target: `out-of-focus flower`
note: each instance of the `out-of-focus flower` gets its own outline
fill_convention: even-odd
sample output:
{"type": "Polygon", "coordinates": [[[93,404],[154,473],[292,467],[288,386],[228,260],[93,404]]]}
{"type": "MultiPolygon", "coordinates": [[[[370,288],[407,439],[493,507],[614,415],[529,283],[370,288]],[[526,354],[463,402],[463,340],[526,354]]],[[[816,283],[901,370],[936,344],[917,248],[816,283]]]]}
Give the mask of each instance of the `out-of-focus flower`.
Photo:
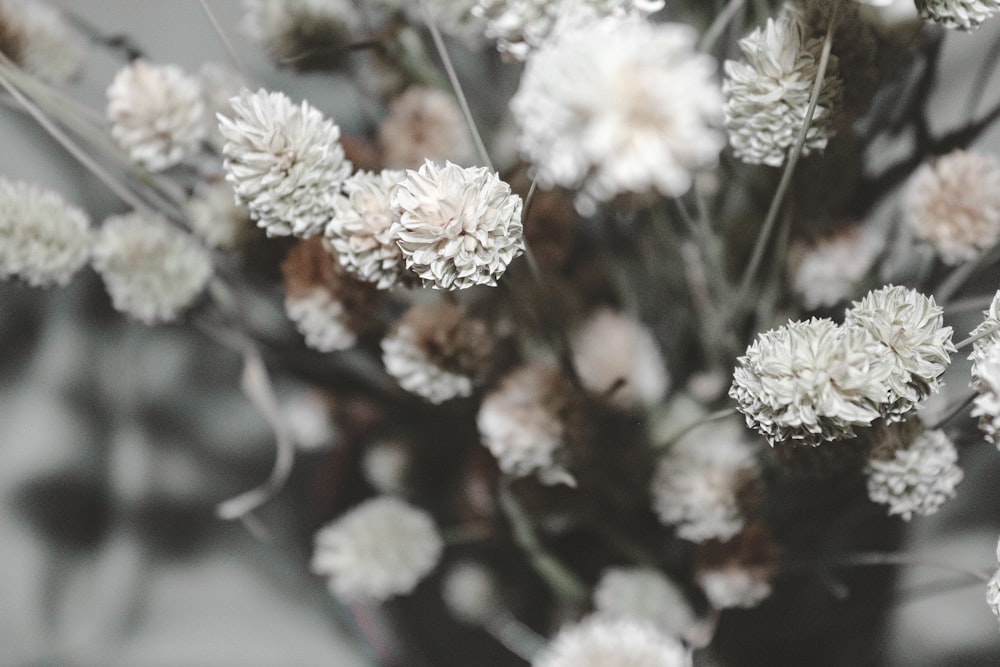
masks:
{"type": "Polygon", "coordinates": [[[232,186],[227,182],[221,181],[203,181],[197,186],[193,195],[187,202],[188,222],[192,231],[202,239],[209,246],[230,249],[236,247],[245,230],[252,224],[248,210],[245,206],[236,202],[232,186]]]}
{"type": "Polygon", "coordinates": [[[405,495],[408,485],[408,477],[410,469],[411,455],[403,442],[393,439],[375,441],[366,447],[361,463],[361,471],[366,481],[379,493],[389,495],[405,495]]]}
{"type": "MultiPolygon", "coordinates": [[[[802,25],[794,14],[786,13],[775,19],[768,19],[766,26],[757,29],[739,42],[746,61],[726,61],[723,91],[726,98],[724,109],[731,145],[736,156],[748,163],[782,166],[804,123],[812,90],[817,76],[823,40],[804,37],[802,25]]],[[[824,149],[837,129],[838,114],[843,99],[843,83],[838,73],[838,60],[831,56],[803,149],[803,155],[824,149]]]]}
{"type": "Polygon", "coordinates": [[[880,416],[882,407],[888,396],[888,381],[894,367],[889,350],[863,329],[839,327],[827,318],[797,321],[759,335],[739,360],[729,394],[735,399],[749,426],[757,430],[773,444],[778,441],[793,440],[812,445],[853,436],[855,427],[868,426],[880,416]]]}
{"type": "Polygon", "coordinates": [[[696,555],[695,579],[701,587],[713,609],[744,608],[755,607],[770,595],[772,589],[771,582],[778,569],[779,551],[770,534],[759,525],[753,524],[730,540],[723,542],[713,541],[700,546],[696,555]]]}
{"type": "Polygon", "coordinates": [[[12,181],[0,176],[0,279],[15,276],[36,287],[67,284],[73,276],[87,261],[90,255],[91,235],[89,218],[83,211],[66,203],[59,194],[35,185],[12,181]]]}
{"type": "Polygon", "coordinates": [[[0,4],[0,51],[26,71],[46,81],[56,84],[64,83],[78,72],[83,58],[84,47],[81,38],[69,25],[60,11],[41,0],[3,0],[0,4]]]}
{"type": "Polygon", "coordinates": [[[337,431],[330,417],[327,404],[319,393],[312,391],[299,391],[281,402],[281,413],[289,429],[291,438],[301,451],[320,451],[333,445],[337,437],[337,431]]]}
{"type": "Polygon", "coordinates": [[[986,599],[987,603],[994,615],[1000,619],[1000,543],[998,543],[997,550],[998,569],[993,575],[987,584],[986,599]]]}
{"type": "Polygon", "coordinates": [[[438,163],[449,161],[466,165],[475,159],[474,148],[470,134],[461,111],[453,96],[441,90],[419,86],[413,86],[389,103],[389,115],[379,124],[378,137],[384,166],[397,169],[417,169],[427,160],[438,163]]]}
{"type": "Polygon", "coordinates": [[[892,371],[889,380],[890,393],[882,410],[885,416],[892,420],[900,420],[940,388],[940,379],[950,362],[950,353],[957,351],[952,341],[952,328],[943,326],[943,310],[932,299],[908,288],[890,285],[871,292],[847,310],[844,325],[848,327],[861,327],[889,349],[892,371]]]}
{"type": "Polygon", "coordinates": [[[946,27],[969,31],[977,28],[986,20],[1000,13],[1000,3],[996,0],[916,0],[916,4],[921,16],[926,20],[939,23],[946,27]]]}
{"type": "Polygon", "coordinates": [[[459,620],[468,624],[477,624],[486,622],[499,608],[499,593],[496,579],[491,571],[483,564],[472,561],[460,561],[451,566],[446,572],[442,582],[441,595],[449,611],[459,620]]]}
{"type": "Polygon", "coordinates": [[[681,642],[658,631],[650,624],[632,619],[619,619],[615,620],[593,617],[575,625],[563,628],[532,663],[532,667],[606,667],[610,666],[647,667],[683,667],[687,664],[686,651],[681,642]]]}
{"type": "Polygon", "coordinates": [[[713,167],[725,142],[721,129],[721,94],[715,77],[716,61],[695,50],[696,32],[687,25],[607,19],[565,32],[531,57],[526,66],[518,91],[511,102],[511,110],[518,126],[518,150],[531,162],[540,186],[579,189],[576,205],[584,211],[621,193],[655,191],[668,196],[678,196],[690,189],[696,172],[713,167]]]}
{"type": "Polygon", "coordinates": [[[121,148],[127,152],[131,160],[152,171],[161,171],[177,164],[198,151],[207,134],[205,110],[199,81],[174,65],[151,65],[140,59],[118,71],[107,92],[107,117],[111,124],[111,135],[121,148]]]}
{"type": "Polygon", "coordinates": [[[239,200],[247,205],[254,220],[272,236],[296,235],[306,237],[322,232],[330,218],[333,200],[352,169],[339,142],[340,128],[305,101],[296,107],[284,94],[262,90],[255,93],[245,89],[230,101],[236,117],[219,116],[219,129],[227,140],[223,150],[228,181],[232,184],[239,200]]]}
{"type": "Polygon", "coordinates": [[[524,247],[521,217],[522,201],[497,174],[484,167],[466,168],[450,163],[440,166],[428,161],[417,171],[410,170],[393,195],[393,205],[400,214],[390,229],[404,255],[406,266],[432,287],[442,289],[462,289],[476,285],[494,285],[513,259],[523,253],[524,247]]]}
{"type": "Polygon", "coordinates": [[[352,35],[361,26],[361,18],[351,0],[242,0],[245,14],[242,26],[244,32],[253,39],[264,46],[277,65],[290,67],[302,71],[335,69],[345,63],[352,35]]]}
{"type": "Polygon", "coordinates": [[[215,62],[206,62],[200,68],[197,75],[200,85],[205,109],[206,125],[208,132],[207,140],[217,153],[221,153],[225,143],[225,139],[220,131],[217,119],[219,114],[227,115],[232,111],[231,99],[239,95],[240,90],[247,86],[247,81],[239,72],[225,65],[215,62]]]}
{"type": "Polygon", "coordinates": [[[988,156],[958,150],[925,163],[914,172],[906,188],[903,201],[904,217],[918,238],[930,244],[946,264],[957,264],[973,259],[981,249],[991,247],[1000,240],[1000,162],[988,156]]]}
{"type": "Polygon", "coordinates": [[[971,416],[978,418],[979,428],[986,440],[1000,447],[1000,341],[994,339],[987,344],[975,348],[969,358],[973,361],[971,372],[972,377],[971,386],[976,391],[971,416]]]}
{"type": "Polygon", "coordinates": [[[330,591],[344,602],[363,600],[383,601],[391,597],[408,593],[436,567],[443,550],[443,543],[429,514],[396,497],[382,496],[365,501],[317,532],[311,568],[315,574],[327,577],[330,591]]]}
{"type": "Polygon", "coordinates": [[[825,307],[831,307],[848,297],[870,269],[882,248],[882,243],[857,225],[850,225],[829,236],[823,237],[808,245],[798,245],[791,251],[792,277],[792,288],[799,296],[803,307],[809,310],[825,307]]]}
{"type": "Polygon", "coordinates": [[[102,277],[115,309],[148,325],[174,320],[202,291],[213,273],[211,255],[195,238],[172,226],[159,215],[135,213],[109,217],[97,232],[92,253],[92,265],[102,277]]]}
{"type": "Polygon", "coordinates": [[[682,591],[659,571],[647,568],[615,568],[604,570],[594,590],[593,597],[595,610],[602,616],[619,619],[629,618],[650,623],[668,636],[679,637],[695,622],[695,615],[682,591]]]}

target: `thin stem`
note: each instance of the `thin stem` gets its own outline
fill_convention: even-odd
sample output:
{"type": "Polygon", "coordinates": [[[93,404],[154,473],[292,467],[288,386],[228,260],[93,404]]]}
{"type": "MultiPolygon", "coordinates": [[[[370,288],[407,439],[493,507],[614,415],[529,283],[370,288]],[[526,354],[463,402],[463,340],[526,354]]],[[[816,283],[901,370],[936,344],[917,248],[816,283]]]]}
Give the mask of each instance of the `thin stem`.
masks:
{"type": "Polygon", "coordinates": [[[680,440],[694,430],[706,424],[728,418],[737,414],[736,408],[725,408],[709,414],[697,421],[689,425],[684,427],[672,435],[666,440],[653,445],[658,448],[667,448],[680,440]]]}
{"type": "Polygon", "coordinates": [[[524,660],[530,662],[547,644],[546,640],[520,621],[507,610],[503,609],[498,611],[483,622],[483,629],[510,651],[524,660]]]}
{"type": "Polygon", "coordinates": [[[952,302],[944,310],[944,316],[950,316],[971,311],[984,311],[990,307],[996,295],[992,296],[982,296],[970,297],[952,302]]]}
{"type": "Polygon", "coordinates": [[[493,165],[481,136],[446,46],[434,18],[433,13],[427,0],[420,0],[425,16],[425,21],[447,74],[475,143],[483,164],[493,170],[493,165]]]}
{"type": "Polygon", "coordinates": [[[921,558],[908,553],[880,552],[858,552],[860,553],[849,554],[827,558],[820,561],[820,567],[836,569],[876,566],[909,566],[924,567],[947,570],[965,575],[985,583],[990,582],[991,574],[980,570],[968,569],[949,563],[921,558]]]}
{"type": "Polygon", "coordinates": [[[745,3],[745,0],[729,0],[728,4],[716,17],[713,22],[705,32],[698,44],[698,50],[702,52],[707,52],[711,51],[730,23],[740,11],[745,3]]]}
{"type": "Polygon", "coordinates": [[[223,30],[213,11],[206,0],[199,0],[201,7],[232,62],[244,77],[249,79],[248,69],[235,50],[231,42],[223,30]]]}
{"type": "Polygon", "coordinates": [[[973,261],[962,264],[949,274],[934,293],[935,299],[940,305],[944,305],[978,270],[992,264],[1000,255],[1000,244],[981,252],[973,261]]]}
{"type": "Polygon", "coordinates": [[[996,71],[996,63],[1000,56],[1000,40],[994,40],[970,90],[970,95],[966,105],[971,119],[982,101],[984,95],[988,88],[988,84],[992,76],[996,71]]]}
{"type": "Polygon", "coordinates": [[[970,392],[969,395],[949,409],[945,414],[932,425],[928,426],[928,430],[936,430],[941,428],[950,421],[966,410],[973,402],[976,396],[975,392],[970,392]]]}

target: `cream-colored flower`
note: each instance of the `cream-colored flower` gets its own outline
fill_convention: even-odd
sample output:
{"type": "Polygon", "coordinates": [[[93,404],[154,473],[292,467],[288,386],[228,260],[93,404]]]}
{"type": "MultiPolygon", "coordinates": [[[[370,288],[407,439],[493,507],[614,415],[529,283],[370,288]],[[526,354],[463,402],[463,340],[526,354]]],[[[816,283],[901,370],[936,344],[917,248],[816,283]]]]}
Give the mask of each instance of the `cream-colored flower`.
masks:
{"type": "Polygon", "coordinates": [[[916,4],[921,15],[925,20],[937,22],[948,28],[954,28],[966,31],[976,29],[986,20],[1000,13],[1000,2],[996,0],[916,0],[916,4]]]}
{"type": "Polygon", "coordinates": [[[247,207],[236,202],[232,186],[227,182],[219,180],[214,182],[202,181],[196,188],[194,193],[187,203],[187,219],[191,230],[210,246],[230,249],[235,247],[246,229],[252,224],[247,207]]]}
{"type": "Polygon", "coordinates": [[[971,385],[976,392],[971,416],[978,418],[979,429],[986,440],[1000,447],[1000,340],[994,339],[984,345],[975,347],[969,358],[973,361],[971,370],[972,378],[971,385]]]}
{"type": "Polygon", "coordinates": [[[899,515],[908,522],[914,514],[924,516],[936,513],[943,503],[955,496],[955,488],[964,476],[957,464],[958,455],[955,446],[945,433],[940,430],[918,432],[908,443],[901,441],[902,447],[884,449],[877,446],[865,470],[869,498],[874,502],[887,505],[890,515],[899,515]]]}
{"type": "Polygon", "coordinates": [[[0,51],[26,71],[50,83],[59,84],[65,83],[79,71],[84,56],[84,45],[80,36],[72,28],[58,9],[40,0],[3,0],[0,4],[0,51]]]}
{"type": "Polygon", "coordinates": [[[857,224],[842,229],[832,235],[820,238],[810,244],[795,245],[791,254],[793,259],[791,277],[792,287],[806,310],[813,310],[835,306],[849,296],[871,268],[882,249],[882,242],[872,234],[866,232],[857,224]]]}
{"type": "Polygon", "coordinates": [[[333,69],[345,63],[351,38],[361,25],[361,18],[354,4],[349,0],[243,0],[244,17],[242,28],[247,35],[264,46],[276,64],[304,71],[333,69]]]}
{"type": "Polygon", "coordinates": [[[997,553],[998,568],[989,581],[987,585],[986,598],[987,603],[994,615],[1000,619],[1000,542],[998,542],[997,553]]]}
{"type": "Polygon", "coordinates": [[[460,108],[452,95],[440,90],[419,86],[413,86],[389,103],[389,115],[379,124],[378,137],[384,166],[396,169],[417,169],[427,160],[438,163],[449,161],[461,164],[469,164],[475,160],[475,151],[470,134],[460,108]]]}
{"type": "Polygon", "coordinates": [[[604,571],[594,589],[593,598],[596,612],[608,618],[624,619],[628,618],[649,623],[669,636],[680,637],[696,620],[694,612],[681,589],[660,572],[654,569],[634,567],[628,568],[613,567],[604,571]]]}
{"type": "Polygon", "coordinates": [[[681,642],[660,632],[648,623],[631,619],[610,620],[594,616],[578,624],[563,629],[539,655],[532,663],[532,667],[681,667],[687,665],[686,651],[681,642]]]}

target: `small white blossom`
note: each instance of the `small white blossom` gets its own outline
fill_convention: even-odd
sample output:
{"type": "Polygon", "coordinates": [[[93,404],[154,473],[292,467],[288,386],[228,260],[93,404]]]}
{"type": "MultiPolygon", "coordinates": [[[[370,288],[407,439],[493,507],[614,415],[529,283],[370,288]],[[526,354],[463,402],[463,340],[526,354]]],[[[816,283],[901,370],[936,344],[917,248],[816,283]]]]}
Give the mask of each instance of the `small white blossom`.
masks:
{"type": "MultiPolygon", "coordinates": [[[[793,13],[785,13],[777,19],[768,19],[766,26],[757,29],[739,42],[746,61],[726,61],[723,89],[726,99],[724,111],[731,144],[737,157],[748,163],[782,166],[804,123],[812,90],[817,76],[823,39],[806,39],[801,25],[793,13]]],[[[838,74],[838,60],[831,55],[803,150],[803,155],[823,150],[836,131],[837,119],[843,96],[843,83],[838,74]]]]}
{"type": "Polygon", "coordinates": [[[285,301],[286,314],[303,336],[307,346],[321,352],[330,352],[347,349],[354,346],[357,341],[357,333],[352,326],[351,317],[342,301],[329,290],[323,287],[318,287],[308,292],[287,295],[285,301]]]}
{"type": "Polygon", "coordinates": [[[423,397],[432,403],[437,404],[456,398],[470,396],[473,390],[473,383],[470,377],[447,371],[431,361],[422,347],[413,329],[403,326],[382,340],[382,359],[387,372],[397,380],[402,388],[423,397]]]}
{"type": "Polygon", "coordinates": [[[379,493],[387,495],[404,495],[408,485],[407,480],[410,469],[411,456],[405,444],[397,440],[388,439],[374,442],[366,447],[361,463],[361,470],[366,482],[379,493]]]}
{"type": "Polygon", "coordinates": [[[92,264],[101,277],[116,309],[146,324],[172,321],[197,298],[213,274],[211,255],[193,237],[172,226],[160,216],[133,213],[107,218],[97,233],[92,255],[92,264]]]}
{"type": "Polygon", "coordinates": [[[735,566],[716,569],[703,570],[697,573],[696,578],[711,606],[715,609],[744,608],[752,608],[771,595],[772,588],[770,582],[765,578],[757,576],[752,570],[735,566]]]}
{"type": "Polygon", "coordinates": [[[905,520],[910,520],[914,514],[927,516],[936,513],[945,501],[955,496],[955,487],[963,478],[963,473],[957,464],[958,455],[955,446],[942,430],[924,431],[916,436],[910,444],[896,450],[892,458],[872,457],[865,470],[869,498],[874,502],[888,505],[889,515],[899,515],[905,520]]]}
{"type": "Polygon", "coordinates": [[[121,148],[127,152],[131,160],[152,171],[164,170],[195,154],[206,137],[208,128],[199,81],[172,65],[157,66],[138,60],[119,71],[107,91],[107,116],[111,124],[111,135],[121,148]]]}
{"type": "Polygon", "coordinates": [[[84,56],[84,45],[79,35],[71,27],[59,10],[40,0],[4,0],[0,5],[0,35],[0,50],[26,71],[50,83],[59,84],[65,83],[79,71],[84,56]]]}
{"type": "Polygon", "coordinates": [[[417,169],[427,160],[438,163],[448,161],[464,164],[474,162],[475,150],[462,112],[453,96],[441,90],[413,85],[389,104],[389,114],[379,126],[378,138],[385,166],[400,169],[417,169]]]}
{"type": "Polygon", "coordinates": [[[243,0],[244,18],[242,24],[243,32],[266,48],[278,66],[288,66],[300,70],[329,69],[341,64],[344,60],[352,33],[356,32],[361,26],[361,18],[351,0],[243,0]]]}
{"type": "Polygon", "coordinates": [[[976,29],[986,20],[1000,13],[1000,1],[996,0],[916,0],[917,7],[921,15],[925,20],[937,22],[948,28],[954,28],[966,31],[976,29]]]}
{"type": "Polygon", "coordinates": [[[1000,619],[1000,542],[998,542],[997,551],[998,568],[989,581],[987,585],[986,598],[987,603],[994,615],[1000,619]]]}
{"type": "Polygon", "coordinates": [[[712,58],[695,50],[697,34],[690,26],[673,23],[648,23],[608,19],[563,33],[529,60],[510,107],[518,128],[518,149],[532,164],[540,186],[547,188],[559,186],[578,190],[577,207],[586,210],[621,193],[656,191],[667,196],[678,196],[689,190],[696,172],[714,167],[725,142],[721,129],[721,94],[715,76],[717,65],[712,58]]]}
{"type": "Polygon", "coordinates": [[[695,615],[683,592],[671,581],[657,570],[634,567],[630,568],[610,568],[604,571],[594,590],[593,597],[595,610],[605,617],[625,619],[629,618],[650,623],[669,636],[680,637],[696,620],[695,615]]]}
{"type": "Polygon", "coordinates": [[[326,449],[333,445],[337,437],[337,431],[330,418],[327,405],[320,394],[310,391],[299,391],[281,402],[281,413],[289,429],[291,438],[301,451],[317,451],[326,449]]]}
{"type": "Polygon", "coordinates": [[[192,231],[211,247],[217,247],[230,249],[236,246],[247,225],[251,224],[248,210],[243,205],[236,202],[232,186],[226,181],[200,182],[193,195],[187,202],[187,220],[192,231]]]}
{"type": "Polygon", "coordinates": [[[0,278],[16,276],[33,286],[40,287],[66,284],[87,261],[90,254],[91,236],[89,219],[83,211],[67,203],[56,193],[31,184],[16,182],[0,177],[0,278]]]}
{"type": "Polygon", "coordinates": [[[796,256],[791,276],[792,288],[799,297],[803,307],[809,310],[834,306],[849,296],[871,268],[882,248],[882,242],[871,234],[864,232],[860,226],[851,226],[831,236],[821,238],[809,246],[797,246],[792,254],[796,256]]]}
{"type": "Polygon", "coordinates": [[[472,561],[462,561],[455,564],[448,569],[442,582],[441,595],[449,611],[459,620],[465,623],[475,624],[486,622],[498,608],[499,593],[496,579],[490,570],[480,563],[472,561]]]}
{"type": "Polygon", "coordinates": [[[681,642],[660,632],[647,623],[630,619],[609,620],[598,617],[593,617],[575,625],[564,628],[532,662],[532,667],[683,667],[687,666],[686,651],[681,642]]]}
{"type": "Polygon", "coordinates": [[[973,361],[971,386],[976,390],[971,416],[978,418],[978,425],[986,440],[1000,447],[1000,341],[993,340],[990,344],[975,349],[970,357],[973,361]]]}
{"type": "Polygon", "coordinates": [[[340,128],[305,101],[296,107],[286,95],[260,90],[255,94],[245,89],[230,101],[236,117],[219,116],[220,130],[227,140],[223,150],[227,177],[239,199],[248,206],[252,217],[271,236],[293,235],[307,237],[322,232],[329,220],[333,200],[353,168],[339,143],[340,128]]]}
{"type": "Polygon", "coordinates": [[[498,175],[484,167],[464,168],[449,162],[442,167],[428,161],[417,171],[410,170],[393,195],[393,205],[400,214],[390,229],[404,255],[406,266],[431,286],[440,289],[462,289],[477,285],[494,285],[513,259],[523,253],[524,245],[521,217],[522,201],[498,175]]]}
{"type": "Polygon", "coordinates": [[[394,596],[409,593],[438,565],[444,546],[432,519],[428,513],[393,496],[381,496],[364,502],[316,532],[311,568],[315,574],[327,577],[330,591],[344,602],[363,600],[383,601],[394,596]]]}

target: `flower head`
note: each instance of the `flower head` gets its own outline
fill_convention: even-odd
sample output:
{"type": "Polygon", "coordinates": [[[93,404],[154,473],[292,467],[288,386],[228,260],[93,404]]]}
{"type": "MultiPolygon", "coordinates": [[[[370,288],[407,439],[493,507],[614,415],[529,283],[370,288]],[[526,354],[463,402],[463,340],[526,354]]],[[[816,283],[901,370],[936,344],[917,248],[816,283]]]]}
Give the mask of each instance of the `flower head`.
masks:
{"type": "Polygon", "coordinates": [[[770,533],[759,524],[752,524],[730,540],[708,542],[699,546],[696,556],[696,566],[695,579],[702,589],[711,606],[715,609],[740,608],[750,608],[756,606],[770,595],[772,589],[771,582],[779,567],[779,550],[770,533]]]}
{"type": "Polygon", "coordinates": [[[16,276],[33,286],[65,285],[89,259],[91,242],[90,221],[83,211],[68,204],[56,193],[31,184],[11,181],[0,177],[0,278],[16,276]]]}
{"type": "Polygon", "coordinates": [[[607,667],[611,665],[634,667],[683,667],[686,663],[686,652],[680,641],[663,634],[647,623],[632,619],[608,619],[595,617],[563,629],[539,655],[532,663],[532,667],[607,667]]]}
{"type": "Polygon", "coordinates": [[[937,22],[948,28],[958,29],[967,31],[976,29],[986,20],[1000,13],[1000,3],[996,0],[916,0],[917,7],[921,15],[925,20],[937,22]]]}
{"type": "Polygon", "coordinates": [[[174,320],[201,293],[213,272],[211,256],[193,237],[172,226],[159,215],[132,213],[108,218],[97,232],[92,255],[92,264],[103,279],[106,288],[111,297],[114,308],[148,325],[174,320]]]}
{"type": "Polygon", "coordinates": [[[228,182],[220,181],[200,183],[187,203],[187,220],[192,231],[211,247],[235,248],[243,234],[250,224],[249,213],[245,206],[236,202],[232,187],[228,182]]]}
{"type": "Polygon", "coordinates": [[[971,416],[979,418],[979,427],[986,440],[1000,447],[1000,291],[998,291],[989,308],[984,314],[985,320],[973,330],[972,337],[979,337],[973,344],[973,350],[968,357],[972,361],[970,386],[976,391],[971,416]]]}
{"type": "Polygon", "coordinates": [[[464,623],[475,624],[487,621],[497,608],[499,595],[498,583],[492,572],[483,564],[472,561],[460,561],[449,568],[442,582],[442,598],[451,614],[464,623]]]}
{"type": "Polygon", "coordinates": [[[130,159],[152,171],[159,171],[175,165],[198,151],[207,134],[204,104],[199,81],[172,65],[151,65],[142,60],[138,60],[119,71],[107,91],[107,116],[111,124],[111,135],[121,148],[128,152],[130,159]]]}
{"type": "Polygon", "coordinates": [[[629,618],[650,623],[669,636],[680,637],[696,619],[694,613],[681,589],[657,570],[637,567],[627,568],[614,567],[604,571],[594,590],[593,597],[595,610],[604,617],[620,619],[629,618]]]}
{"type": "Polygon", "coordinates": [[[246,34],[265,47],[275,63],[280,66],[288,66],[301,71],[332,69],[340,66],[345,62],[352,33],[360,27],[361,19],[353,3],[348,0],[242,0],[245,13],[242,27],[246,34]]]}
{"type": "Polygon", "coordinates": [[[450,162],[441,167],[429,161],[417,171],[410,170],[393,195],[393,204],[400,216],[392,225],[391,232],[403,254],[406,266],[431,286],[440,289],[462,289],[476,285],[494,285],[513,259],[521,254],[524,248],[521,218],[522,201],[497,174],[483,167],[463,168],[450,162]]]}
{"type": "Polygon", "coordinates": [[[997,550],[998,569],[993,575],[987,584],[986,599],[987,603],[994,615],[1000,619],[1000,543],[998,543],[997,550]]]}
{"type": "Polygon", "coordinates": [[[371,600],[382,601],[394,596],[411,592],[422,579],[436,567],[443,550],[443,544],[432,519],[426,512],[392,496],[382,496],[365,501],[318,531],[315,536],[315,547],[310,567],[315,574],[327,577],[330,591],[343,601],[371,600]]]}
{"type": "Polygon", "coordinates": [[[881,242],[864,232],[860,226],[853,225],[828,236],[820,238],[808,246],[795,247],[792,275],[792,288],[799,297],[803,307],[809,310],[825,307],[831,307],[848,297],[870,269],[881,249],[881,242]]]}
{"type": "Polygon", "coordinates": [[[475,154],[473,144],[462,113],[453,96],[440,90],[413,85],[389,104],[389,114],[379,126],[378,137],[384,164],[388,167],[402,169],[417,169],[427,160],[438,163],[448,161],[464,164],[473,162],[475,154]]]}
{"type": "Polygon", "coordinates": [[[253,218],[271,236],[295,235],[305,237],[321,232],[329,221],[332,202],[352,168],[339,142],[339,127],[306,102],[296,107],[286,95],[260,90],[254,94],[245,89],[231,100],[235,118],[219,115],[220,130],[226,139],[224,150],[226,175],[239,200],[247,205],[253,218]]]}
{"type": "Polygon", "coordinates": [[[59,10],[40,0],[3,0],[0,4],[0,51],[26,71],[46,81],[56,84],[64,83],[79,71],[84,49],[81,38],[71,27],[59,10]]]}

